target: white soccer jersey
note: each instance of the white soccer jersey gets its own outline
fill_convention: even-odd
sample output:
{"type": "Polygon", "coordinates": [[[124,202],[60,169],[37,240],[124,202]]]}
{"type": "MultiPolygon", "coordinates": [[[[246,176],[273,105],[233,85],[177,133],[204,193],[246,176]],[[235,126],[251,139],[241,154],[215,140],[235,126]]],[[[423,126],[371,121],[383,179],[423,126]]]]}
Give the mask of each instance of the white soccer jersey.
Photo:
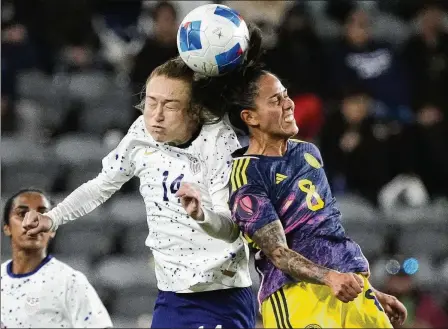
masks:
{"type": "Polygon", "coordinates": [[[76,218],[92,210],[107,199],[127,181],[134,176],[140,177],[140,191],[145,201],[149,233],[145,243],[153,251],[158,288],[163,291],[192,292],[250,286],[251,282],[248,267],[248,249],[247,245],[235,226],[224,231],[237,232],[233,243],[210,237],[208,229],[217,223],[215,212],[228,219],[219,225],[232,225],[228,204],[228,190],[227,186],[231,167],[231,153],[239,147],[236,135],[230,127],[223,122],[203,127],[198,137],[186,148],[179,148],[156,142],[146,130],[143,116],[139,116],[116,149],[103,159],[103,169],[99,176],[80,187],[48,214],[53,219],[59,224],[76,218]],[[206,217],[205,223],[199,224],[187,215],[175,193],[179,188],[181,182],[193,183],[200,191],[202,204],[206,217]]]}
{"type": "Polygon", "coordinates": [[[11,260],[1,264],[1,316],[2,328],[112,328],[112,323],[108,313],[93,287],[89,283],[85,275],[52,257],[48,256],[35,271],[27,274],[13,275],[11,268],[11,260]]]}

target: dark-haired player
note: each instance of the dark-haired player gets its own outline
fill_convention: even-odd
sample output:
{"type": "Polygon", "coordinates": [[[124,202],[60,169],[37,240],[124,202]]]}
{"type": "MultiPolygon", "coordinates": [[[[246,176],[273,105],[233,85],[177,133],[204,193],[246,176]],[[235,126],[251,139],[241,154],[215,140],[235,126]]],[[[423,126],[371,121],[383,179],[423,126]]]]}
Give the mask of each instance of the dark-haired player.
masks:
{"type": "Polygon", "coordinates": [[[112,327],[112,322],[106,309],[94,289],[83,274],[47,254],[47,245],[55,233],[41,233],[34,235],[27,235],[22,226],[22,221],[26,213],[31,210],[43,213],[50,209],[50,202],[42,191],[35,189],[24,189],[11,196],[5,204],[3,229],[6,236],[11,237],[12,253],[12,260],[5,261],[1,266],[1,316],[2,328],[107,328],[112,327]]]}
{"type": "Polygon", "coordinates": [[[264,326],[270,328],[338,328],[393,328],[387,315],[395,323],[402,323],[406,316],[406,308],[394,297],[375,291],[369,283],[369,265],[359,246],[346,235],[341,224],[341,216],[327,181],[319,150],[313,144],[289,139],[299,131],[294,118],[294,104],[283,85],[276,76],[256,66],[256,46],[261,40],[260,35],[253,34],[251,38],[252,48],[247,66],[224,77],[207,78],[195,83],[193,90],[194,100],[208,108],[218,116],[228,114],[231,122],[234,126],[247,132],[250,137],[249,146],[236,152],[230,182],[231,193],[230,204],[233,218],[247,237],[261,251],[256,254],[256,266],[262,278],[259,296],[264,326]]]}

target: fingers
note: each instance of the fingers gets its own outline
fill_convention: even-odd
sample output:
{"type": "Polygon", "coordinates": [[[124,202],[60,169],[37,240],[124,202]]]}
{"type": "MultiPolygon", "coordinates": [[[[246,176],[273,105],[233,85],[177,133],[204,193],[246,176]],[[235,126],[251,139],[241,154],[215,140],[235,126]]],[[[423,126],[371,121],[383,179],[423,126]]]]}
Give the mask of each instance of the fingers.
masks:
{"type": "Polygon", "coordinates": [[[393,315],[394,321],[400,325],[402,325],[405,321],[407,317],[407,310],[405,306],[398,300],[394,298],[392,303],[391,303],[390,307],[393,313],[393,315]]]}
{"type": "Polygon", "coordinates": [[[195,188],[194,188],[193,184],[187,183],[182,182],[178,190],[175,195],[177,197],[181,197],[186,196],[200,200],[200,195],[199,191],[195,188]]]}
{"type": "Polygon", "coordinates": [[[37,227],[27,230],[26,234],[29,236],[37,235],[38,234],[42,232],[43,232],[43,230],[41,226],[37,226],[37,227]]]}
{"type": "Polygon", "coordinates": [[[39,215],[40,214],[33,210],[31,210],[25,214],[25,216],[22,222],[22,227],[26,230],[32,229],[38,227],[39,223],[38,217],[39,215]]]}
{"type": "Polygon", "coordinates": [[[340,300],[346,303],[352,301],[357,298],[357,297],[363,290],[364,284],[362,278],[361,278],[355,274],[351,273],[344,273],[340,278],[340,284],[339,289],[336,290],[336,297],[340,300]]]}
{"type": "Polygon", "coordinates": [[[361,290],[358,292],[361,293],[363,291],[364,287],[364,281],[362,277],[359,275],[354,273],[352,274],[355,279],[359,285],[359,286],[361,290]]]}

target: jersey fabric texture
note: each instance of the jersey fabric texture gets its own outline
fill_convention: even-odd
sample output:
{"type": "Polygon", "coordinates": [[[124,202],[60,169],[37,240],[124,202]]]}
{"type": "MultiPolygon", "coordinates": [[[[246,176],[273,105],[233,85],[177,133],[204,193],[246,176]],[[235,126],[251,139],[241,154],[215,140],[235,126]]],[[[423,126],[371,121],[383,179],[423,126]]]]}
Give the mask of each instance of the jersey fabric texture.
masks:
{"type": "Polygon", "coordinates": [[[15,275],[12,271],[12,261],[7,261],[1,265],[1,315],[2,327],[12,328],[112,328],[112,323],[108,313],[96,292],[90,284],[84,274],[59,261],[51,256],[47,256],[33,272],[15,275]]]}
{"type": "MultiPolygon", "coordinates": [[[[245,150],[236,152],[231,177],[231,195],[230,204],[233,218],[249,240],[258,229],[278,219],[283,225],[288,245],[292,249],[317,264],[342,272],[368,272],[369,265],[359,246],[346,235],[341,223],[341,214],[337,207],[324,172],[321,156],[316,146],[310,143],[290,140],[287,145],[287,153],[281,157],[273,157],[258,155],[243,155],[245,150]]],[[[256,256],[256,267],[262,278],[259,296],[260,303],[283,286],[298,282],[275,267],[260,251],[256,256]]]]}
{"type": "Polygon", "coordinates": [[[136,175],[140,180],[140,192],[145,203],[149,230],[146,245],[151,249],[154,256],[158,288],[163,291],[182,292],[187,293],[239,287],[249,287],[251,283],[248,267],[248,247],[242,236],[231,243],[211,237],[199,224],[188,215],[175,195],[182,182],[192,183],[200,190],[202,206],[213,213],[227,213],[230,220],[230,212],[228,206],[228,182],[232,160],[231,155],[239,146],[236,135],[230,127],[223,122],[203,126],[197,137],[185,148],[174,147],[167,144],[154,141],[145,126],[142,115],[133,124],[126,135],[115,149],[102,160],[103,170],[97,177],[81,186],[47,214],[60,225],[75,219],[91,211],[109,198],[126,182],[136,175]]]}

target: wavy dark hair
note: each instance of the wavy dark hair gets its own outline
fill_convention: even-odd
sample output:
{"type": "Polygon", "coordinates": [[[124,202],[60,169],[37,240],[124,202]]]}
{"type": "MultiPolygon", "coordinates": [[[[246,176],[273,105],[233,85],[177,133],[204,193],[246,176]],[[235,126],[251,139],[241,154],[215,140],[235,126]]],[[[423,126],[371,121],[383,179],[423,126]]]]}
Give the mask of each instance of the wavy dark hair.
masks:
{"type": "Polygon", "coordinates": [[[234,127],[243,131],[247,134],[249,132],[248,128],[241,118],[241,111],[250,108],[255,108],[255,99],[258,94],[258,82],[263,75],[271,73],[263,69],[263,65],[260,60],[262,53],[262,36],[261,31],[255,24],[249,24],[250,39],[249,46],[242,64],[232,71],[222,76],[212,77],[207,77],[201,76],[193,80],[192,89],[192,102],[198,106],[205,108],[210,113],[219,120],[223,118],[227,113],[230,122],[234,127]]]}

